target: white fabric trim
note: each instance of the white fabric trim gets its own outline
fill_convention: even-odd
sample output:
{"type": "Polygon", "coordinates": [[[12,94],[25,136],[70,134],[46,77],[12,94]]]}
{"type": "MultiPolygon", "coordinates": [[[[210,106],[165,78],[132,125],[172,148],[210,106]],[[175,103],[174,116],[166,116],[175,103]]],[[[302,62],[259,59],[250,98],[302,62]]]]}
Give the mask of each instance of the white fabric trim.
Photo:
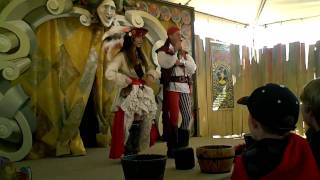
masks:
{"type": "Polygon", "coordinates": [[[157,105],[155,101],[155,97],[154,96],[153,91],[150,87],[146,86],[145,85],[143,89],[138,86],[140,85],[133,85],[132,91],[130,93],[121,103],[120,105],[121,109],[125,112],[124,126],[125,134],[125,143],[127,142],[129,135],[129,131],[132,124],[134,120],[134,114],[137,114],[144,117],[144,119],[141,124],[140,139],[139,141],[140,147],[139,149],[141,150],[146,148],[149,147],[150,141],[150,133],[151,129],[152,121],[155,117],[157,109],[157,105]]]}

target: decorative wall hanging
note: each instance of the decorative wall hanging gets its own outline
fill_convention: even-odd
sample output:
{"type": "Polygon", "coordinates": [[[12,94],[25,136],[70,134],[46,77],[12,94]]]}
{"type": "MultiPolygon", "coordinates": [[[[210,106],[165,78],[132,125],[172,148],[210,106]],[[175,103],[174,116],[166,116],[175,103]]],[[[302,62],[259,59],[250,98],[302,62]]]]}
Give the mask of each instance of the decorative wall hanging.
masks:
{"type": "Polygon", "coordinates": [[[230,49],[229,45],[227,45],[219,43],[212,43],[211,48],[212,75],[212,80],[213,84],[212,91],[213,95],[212,104],[212,108],[215,112],[215,110],[219,110],[227,108],[233,108],[234,106],[234,102],[233,85],[231,69],[231,58],[230,49]]]}

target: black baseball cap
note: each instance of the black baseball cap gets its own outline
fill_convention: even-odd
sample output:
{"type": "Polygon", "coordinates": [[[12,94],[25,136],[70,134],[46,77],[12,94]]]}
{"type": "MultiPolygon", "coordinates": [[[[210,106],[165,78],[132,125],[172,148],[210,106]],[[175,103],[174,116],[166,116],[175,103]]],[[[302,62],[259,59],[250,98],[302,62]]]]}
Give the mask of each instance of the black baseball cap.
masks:
{"type": "Polygon", "coordinates": [[[269,83],[254,90],[250,96],[246,96],[241,98],[236,102],[239,104],[246,105],[252,117],[258,121],[263,125],[271,129],[283,132],[290,131],[295,129],[299,114],[299,102],[296,96],[285,86],[271,83],[269,83]]]}

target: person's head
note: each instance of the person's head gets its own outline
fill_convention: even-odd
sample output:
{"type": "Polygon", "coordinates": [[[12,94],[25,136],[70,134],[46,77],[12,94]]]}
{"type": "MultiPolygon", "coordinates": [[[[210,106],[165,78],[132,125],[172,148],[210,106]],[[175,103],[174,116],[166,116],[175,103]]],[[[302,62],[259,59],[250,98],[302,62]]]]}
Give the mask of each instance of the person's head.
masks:
{"type": "Polygon", "coordinates": [[[116,7],[114,1],[112,0],[103,0],[99,5],[97,9],[97,12],[100,20],[103,25],[107,27],[110,27],[114,19],[116,7]]]}
{"type": "Polygon", "coordinates": [[[126,53],[131,63],[135,65],[136,63],[137,65],[138,61],[137,54],[139,58],[142,61],[145,66],[147,66],[147,60],[142,48],[141,48],[143,44],[143,40],[145,36],[148,31],[147,29],[140,27],[141,28],[133,27],[124,37],[124,39],[123,46],[121,51],[126,53]]]}
{"type": "Polygon", "coordinates": [[[143,28],[133,28],[130,32],[132,37],[133,43],[135,46],[140,48],[141,47],[143,43],[143,39],[148,31],[147,29],[143,28]]]}
{"type": "Polygon", "coordinates": [[[310,81],[304,88],[303,91],[300,96],[300,98],[302,102],[302,106],[301,110],[302,110],[303,119],[306,123],[308,125],[312,127],[314,122],[315,123],[319,126],[320,126],[320,78],[310,81]]]}
{"type": "Polygon", "coordinates": [[[143,44],[143,40],[148,31],[147,29],[140,27],[141,28],[133,27],[125,36],[124,38],[123,49],[129,49],[134,47],[139,48],[141,48],[143,44]]]}
{"type": "Polygon", "coordinates": [[[170,27],[167,31],[167,35],[169,40],[172,45],[180,44],[181,46],[182,38],[181,33],[179,28],[174,26],[172,27],[170,27]]]}
{"type": "Polygon", "coordinates": [[[241,98],[237,101],[239,104],[246,105],[249,111],[249,128],[254,138],[258,140],[266,134],[280,137],[285,135],[296,128],[296,124],[298,120],[299,112],[299,102],[296,96],[286,87],[281,85],[269,83],[254,90],[250,96],[246,96],[241,98]]]}

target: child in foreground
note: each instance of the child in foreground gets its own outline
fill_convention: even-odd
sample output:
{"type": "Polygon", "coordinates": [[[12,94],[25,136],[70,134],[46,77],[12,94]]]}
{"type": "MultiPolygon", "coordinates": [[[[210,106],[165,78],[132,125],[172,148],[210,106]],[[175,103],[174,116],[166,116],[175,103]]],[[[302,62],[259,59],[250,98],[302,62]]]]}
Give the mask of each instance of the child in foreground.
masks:
{"type": "Polygon", "coordinates": [[[251,135],[254,141],[241,155],[236,157],[233,171],[231,179],[237,180],[246,179],[320,179],[320,175],[318,170],[317,165],[307,141],[301,137],[290,132],[295,129],[299,114],[299,102],[295,95],[286,87],[275,84],[268,84],[258,88],[249,96],[238,99],[238,104],[246,105],[249,111],[248,123],[251,135]]]}

